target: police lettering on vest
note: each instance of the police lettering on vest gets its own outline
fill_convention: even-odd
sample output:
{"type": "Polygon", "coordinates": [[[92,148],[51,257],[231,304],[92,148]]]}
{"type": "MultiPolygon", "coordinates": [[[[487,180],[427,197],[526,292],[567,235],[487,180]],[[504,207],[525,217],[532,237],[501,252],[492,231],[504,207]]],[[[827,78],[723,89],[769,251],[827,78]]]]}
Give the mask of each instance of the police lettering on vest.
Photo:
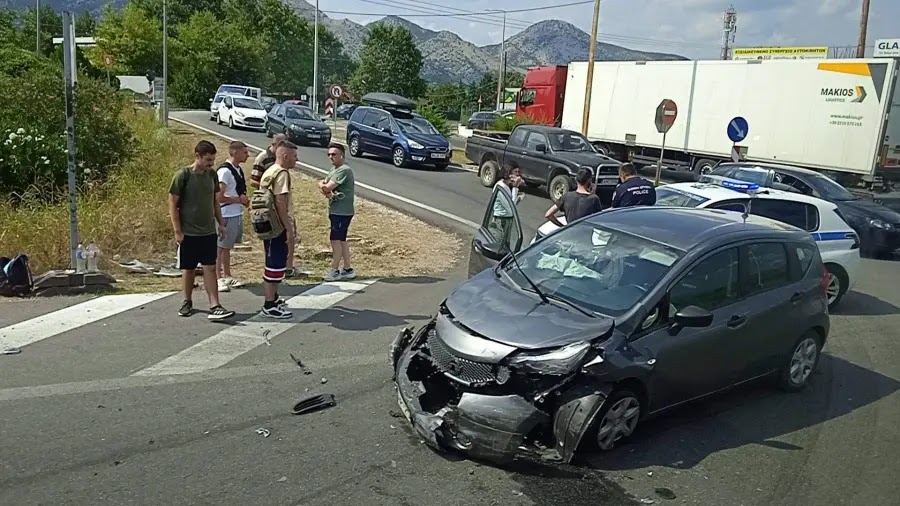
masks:
{"type": "Polygon", "coordinates": [[[656,195],[655,188],[652,183],[640,177],[634,176],[619,184],[615,190],[612,202],[612,207],[649,206],[656,204],[656,195]]]}

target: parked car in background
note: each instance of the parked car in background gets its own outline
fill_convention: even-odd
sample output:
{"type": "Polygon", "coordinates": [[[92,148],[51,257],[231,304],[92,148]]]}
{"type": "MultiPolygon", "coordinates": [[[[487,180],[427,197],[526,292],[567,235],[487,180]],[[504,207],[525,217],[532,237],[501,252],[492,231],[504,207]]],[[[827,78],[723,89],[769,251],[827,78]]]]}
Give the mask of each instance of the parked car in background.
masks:
{"type": "Polygon", "coordinates": [[[467,127],[470,129],[490,129],[493,125],[495,121],[501,117],[499,113],[492,111],[481,111],[472,114],[467,123],[467,127]]]}
{"type": "Polygon", "coordinates": [[[480,133],[476,131],[466,142],[466,157],[478,165],[478,175],[484,187],[492,187],[498,179],[500,167],[507,161],[515,161],[520,168],[523,179],[531,186],[547,186],[551,199],[555,204],[567,192],[576,188],[574,177],[580,168],[586,166],[594,170],[597,183],[595,191],[606,206],[610,205],[613,192],[619,181],[618,170],[621,163],[598,152],[590,142],[580,133],[565,129],[538,125],[517,125],[508,136],[498,132],[480,133]]]}
{"type": "Polygon", "coordinates": [[[252,97],[258,100],[262,97],[262,92],[260,88],[251,86],[231,84],[221,84],[216,93],[225,95],[229,94],[236,95],[240,95],[252,97]]]}
{"type": "Polygon", "coordinates": [[[218,115],[218,110],[224,100],[225,94],[215,94],[214,98],[210,99],[210,121],[217,121],[218,115]]]}
{"type": "Polygon", "coordinates": [[[702,177],[700,181],[727,180],[752,182],[763,187],[773,187],[819,198],[834,203],[844,219],[860,237],[863,256],[890,257],[900,248],[900,213],[876,202],[871,198],[867,198],[854,194],[827,176],[819,172],[787,165],[749,162],[720,164],[708,174],[702,177]]]}
{"type": "Polygon", "coordinates": [[[260,98],[260,102],[266,110],[266,111],[270,111],[273,107],[279,103],[274,97],[264,96],[260,98]]]}
{"type": "Polygon", "coordinates": [[[302,106],[285,104],[278,104],[269,111],[266,132],[269,137],[277,133],[285,133],[292,142],[303,144],[315,143],[326,147],[332,140],[332,131],[330,127],[313,113],[311,109],[302,106]]]}
{"type": "Polygon", "coordinates": [[[363,102],[379,106],[361,106],[355,109],[350,118],[347,127],[347,141],[351,156],[358,157],[368,153],[381,157],[389,157],[395,166],[402,167],[413,165],[431,165],[440,170],[445,170],[449,165],[452,153],[449,141],[424,117],[414,112],[415,102],[394,94],[380,93],[370,93],[361,98],[363,102]]]}
{"type": "Polygon", "coordinates": [[[438,306],[434,318],[415,332],[410,327],[400,332],[389,349],[399,406],[417,433],[432,448],[505,463],[522,453],[568,464],[578,451],[609,450],[633,434],[641,421],[674,407],[751,380],[771,376],[786,391],[803,390],[812,379],[831,327],[825,293],[828,276],[816,245],[808,233],[766,218],[710,209],[646,207],[625,208],[586,217],[520,252],[523,236],[515,204],[506,192],[495,189],[482,223],[471,244],[469,277],[438,306]]]}
{"type": "Polygon", "coordinates": [[[358,104],[342,104],[335,110],[336,117],[342,119],[349,119],[352,114],[358,106],[358,104]]]}
{"type": "MultiPolygon", "coordinates": [[[[734,183],[727,180],[714,183],[678,183],[663,185],[656,188],[657,196],[656,206],[667,207],[716,209],[740,213],[749,212],[749,216],[761,216],[793,226],[810,234],[817,245],[826,268],[830,274],[827,295],[830,310],[836,309],[845,294],[857,283],[860,261],[860,240],[849,224],[845,222],[836,205],[821,199],[790,192],[762,188],[752,183],[734,183]]],[[[546,222],[538,230],[532,243],[553,233],[559,228],[551,222],[546,222]]],[[[565,217],[558,217],[559,221],[566,225],[565,217]]]]}
{"type": "Polygon", "coordinates": [[[261,130],[265,130],[267,114],[265,109],[257,99],[246,96],[226,95],[217,111],[217,122],[220,124],[225,124],[232,128],[241,127],[261,130]]]}

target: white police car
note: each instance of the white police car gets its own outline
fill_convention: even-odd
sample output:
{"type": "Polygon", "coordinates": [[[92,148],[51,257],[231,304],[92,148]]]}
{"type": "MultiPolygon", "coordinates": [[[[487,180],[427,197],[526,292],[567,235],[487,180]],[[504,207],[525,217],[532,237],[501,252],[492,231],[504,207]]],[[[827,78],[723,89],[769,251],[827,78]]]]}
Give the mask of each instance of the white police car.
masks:
{"type": "MultiPolygon", "coordinates": [[[[757,184],[724,180],[713,183],[674,183],[657,187],[657,206],[690,207],[720,209],[744,213],[749,208],[749,214],[762,216],[789,224],[810,232],[818,245],[823,262],[831,275],[831,280],[827,292],[829,309],[835,308],[846,292],[855,285],[860,261],[859,238],[840,213],[835,204],[810,196],[768,188],[760,188],[757,184]]],[[[548,221],[538,229],[532,243],[554,232],[560,228],[548,221]]],[[[558,217],[559,221],[565,225],[565,217],[558,217]]],[[[615,212],[614,208],[602,212],[615,212]]]]}

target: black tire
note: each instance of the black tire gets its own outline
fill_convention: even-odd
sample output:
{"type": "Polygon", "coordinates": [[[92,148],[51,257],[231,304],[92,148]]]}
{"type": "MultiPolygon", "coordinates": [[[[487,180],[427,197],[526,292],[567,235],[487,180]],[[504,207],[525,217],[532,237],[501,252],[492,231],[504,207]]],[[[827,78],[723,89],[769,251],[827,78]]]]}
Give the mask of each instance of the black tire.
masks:
{"type": "Polygon", "coordinates": [[[828,263],[824,265],[833,278],[829,286],[829,290],[831,290],[833,284],[836,284],[837,291],[837,295],[833,298],[829,300],[828,305],[829,312],[833,311],[838,305],[847,291],[849,284],[849,277],[845,270],[840,265],[828,263]]]}
{"type": "Polygon", "coordinates": [[[361,157],[363,154],[358,135],[354,135],[349,138],[348,143],[349,151],[352,157],[361,157]]]}
{"type": "Polygon", "coordinates": [[[406,152],[402,146],[395,146],[392,151],[391,161],[395,167],[401,168],[406,166],[408,162],[408,156],[406,152]]]}
{"type": "Polygon", "coordinates": [[[228,126],[229,129],[235,129],[233,118],[234,117],[229,117],[228,126]]]}
{"type": "Polygon", "coordinates": [[[435,164],[435,168],[440,171],[445,171],[448,169],[449,165],[450,164],[435,164]]]}
{"type": "Polygon", "coordinates": [[[558,203],[560,198],[566,193],[574,189],[572,178],[567,174],[561,174],[554,177],[550,182],[548,188],[548,192],[552,201],[556,204],[558,203]]]}
{"type": "Polygon", "coordinates": [[[700,177],[711,171],[716,165],[716,161],[711,159],[700,159],[695,163],[694,170],[694,177],[696,181],[699,181],[700,177]]]}
{"type": "Polygon", "coordinates": [[[267,138],[272,138],[273,136],[273,134],[271,130],[267,124],[265,132],[267,138]]]}
{"type": "Polygon", "coordinates": [[[822,348],[822,339],[814,330],[808,331],[796,341],[784,358],[784,364],[779,372],[777,381],[779,388],[787,392],[799,392],[806,388],[819,362],[822,348]],[[792,370],[796,364],[800,375],[792,375],[792,370]],[[814,357],[810,360],[811,343],[814,343],[814,357]],[[803,355],[798,358],[798,354],[803,355]]]}
{"type": "Polygon", "coordinates": [[[626,388],[616,388],[605,401],[597,413],[591,427],[586,433],[582,443],[591,442],[594,449],[604,452],[614,449],[616,442],[631,437],[636,430],[640,420],[643,407],[640,397],[632,391],[626,388]],[[628,420],[624,422],[625,431],[619,433],[617,438],[614,433],[601,439],[603,434],[608,434],[607,430],[614,430],[609,426],[610,421],[607,416],[613,408],[619,409],[620,405],[625,408],[625,413],[629,414],[628,420]],[[634,408],[638,409],[636,414],[631,413],[634,408]],[[608,444],[601,442],[605,440],[608,444]]]}
{"type": "Polygon", "coordinates": [[[216,121],[216,116],[211,115],[209,119],[209,120],[213,122],[216,121]]]}
{"type": "Polygon", "coordinates": [[[478,174],[482,185],[489,188],[493,187],[499,179],[499,164],[494,160],[483,160],[480,166],[478,174]]]}

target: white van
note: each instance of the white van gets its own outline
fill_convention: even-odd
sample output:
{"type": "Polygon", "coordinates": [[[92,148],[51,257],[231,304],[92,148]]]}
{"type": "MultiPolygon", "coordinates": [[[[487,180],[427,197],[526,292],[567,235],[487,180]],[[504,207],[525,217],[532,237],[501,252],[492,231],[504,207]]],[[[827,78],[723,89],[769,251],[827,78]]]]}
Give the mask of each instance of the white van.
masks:
{"type": "Polygon", "coordinates": [[[262,97],[261,89],[257,87],[252,87],[243,85],[227,84],[221,84],[215,95],[244,95],[252,97],[258,100],[262,97]]]}

